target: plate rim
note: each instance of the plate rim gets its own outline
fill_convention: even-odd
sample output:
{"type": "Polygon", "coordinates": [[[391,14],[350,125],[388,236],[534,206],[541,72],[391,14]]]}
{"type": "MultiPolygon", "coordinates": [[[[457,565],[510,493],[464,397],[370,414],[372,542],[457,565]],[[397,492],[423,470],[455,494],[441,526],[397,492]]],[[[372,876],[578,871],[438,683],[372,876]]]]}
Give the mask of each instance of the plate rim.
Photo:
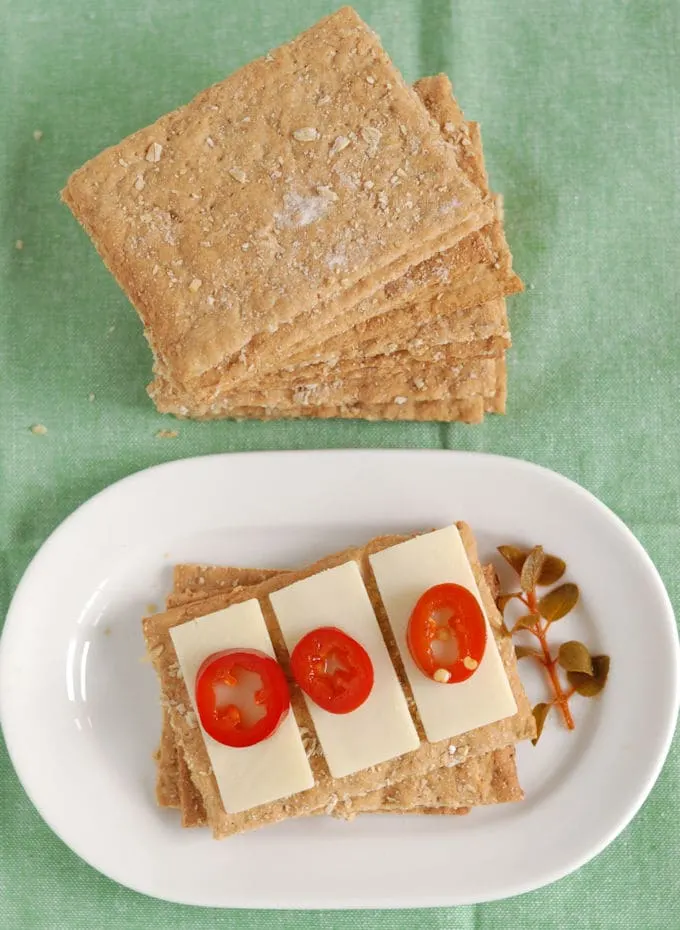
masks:
{"type": "MultiPolygon", "coordinates": [[[[20,784],[41,817],[52,831],[81,859],[110,879],[148,897],[157,897],[128,879],[122,879],[96,865],[63,835],[35,799],[17,768],[13,745],[6,728],[7,701],[3,670],[10,657],[22,599],[31,587],[33,576],[81,513],[105,498],[120,492],[121,487],[133,484],[147,474],[186,468],[204,460],[267,459],[273,464],[276,458],[331,458],[354,457],[387,458],[453,458],[494,460],[506,467],[532,470],[562,482],[583,497],[622,530],[644,563],[649,577],[653,578],[664,606],[663,620],[674,631],[676,647],[672,667],[673,693],[668,705],[668,716],[660,749],[648,770],[645,783],[638,788],[635,801],[610,829],[577,860],[542,877],[539,883],[529,880],[516,884],[510,892],[504,889],[498,892],[455,902],[463,905],[510,898],[550,884],[580,868],[604,850],[632,821],[647,799],[663,768],[673,741],[680,705],[680,650],[673,606],[661,576],[649,554],[633,532],[613,510],[591,492],[570,478],[548,467],[520,458],[493,453],[462,450],[344,448],[339,449],[224,452],[180,458],[143,468],[121,478],[102,489],[80,504],[51,531],[29,562],[11,598],[0,638],[0,724],[9,756],[20,784]]],[[[283,908],[312,909],[341,907],[345,909],[430,907],[451,906],[451,898],[434,899],[429,893],[426,902],[418,899],[417,892],[410,897],[393,901],[380,896],[371,898],[370,905],[363,900],[323,903],[313,898],[283,908]]],[[[216,905],[210,902],[190,901],[180,896],[162,898],[179,904],[240,909],[258,907],[253,904],[216,905]]],[[[259,905],[258,909],[277,910],[282,908],[259,905]]]]}

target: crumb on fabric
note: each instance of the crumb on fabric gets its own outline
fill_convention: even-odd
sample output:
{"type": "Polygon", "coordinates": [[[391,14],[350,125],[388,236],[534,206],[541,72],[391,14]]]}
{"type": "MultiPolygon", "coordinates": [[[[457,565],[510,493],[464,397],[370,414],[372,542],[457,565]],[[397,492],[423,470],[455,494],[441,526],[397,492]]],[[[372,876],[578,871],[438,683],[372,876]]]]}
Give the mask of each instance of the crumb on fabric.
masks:
{"type": "Polygon", "coordinates": [[[18,250],[23,250],[24,246],[24,244],[23,240],[19,239],[15,241],[15,248],[18,250]]]}
{"type": "Polygon", "coordinates": [[[42,436],[48,433],[46,426],[40,423],[38,423],[31,426],[30,429],[31,433],[42,436]]]}
{"type": "Polygon", "coordinates": [[[42,139],[43,135],[43,131],[39,129],[35,129],[32,134],[35,141],[38,142],[42,139]]]}
{"type": "Polygon", "coordinates": [[[162,429],[155,433],[156,438],[165,439],[173,439],[178,437],[179,433],[175,430],[162,429]]]}

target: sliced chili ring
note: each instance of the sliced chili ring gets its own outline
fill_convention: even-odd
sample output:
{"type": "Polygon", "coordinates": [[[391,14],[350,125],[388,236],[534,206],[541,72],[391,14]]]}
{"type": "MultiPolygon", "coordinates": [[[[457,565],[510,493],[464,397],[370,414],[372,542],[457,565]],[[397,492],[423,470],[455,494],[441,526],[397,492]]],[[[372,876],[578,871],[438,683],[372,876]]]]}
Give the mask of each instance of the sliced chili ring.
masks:
{"type": "Polygon", "coordinates": [[[291,668],[293,676],[304,693],[321,708],[333,714],[344,714],[352,712],[362,705],[370,695],[374,682],[374,671],[372,662],[365,648],[356,640],[336,627],[319,627],[306,634],[296,645],[291,655],[291,668]]]}
{"type": "Polygon", "coordinates": [[[243,649],[231,649],[215,653],[207,657],[198,670],[195,685],[196,706],[201,723],[206,733],[219,743],[235,748],[243,748],[252,746],[270,737],[277,729],[290,710],[290,694],[283,670],[275,659],[257,650],[243,649]],[[260,712],[255,720],[247,720],[244,708],[233,702],[221,703],[218,692],[238,685],[240,671],[260,678],[260,685],[253,691],[252,700],[260,712]]]}
{"type": "Polygon", "coordinates": [[[428,589],[417,602],[410,617],[407,630],[407,644],[414,662],[423,674],[439,683],[451,684],[465,681],[473,675],[481,662],[485,651],[487,638],[487,627],[483,612],[474,594],[468,589],[458,584],[444,583],[428,589]],[[442,645],[438,650],[435,644],[438,640],[442,645]]]}

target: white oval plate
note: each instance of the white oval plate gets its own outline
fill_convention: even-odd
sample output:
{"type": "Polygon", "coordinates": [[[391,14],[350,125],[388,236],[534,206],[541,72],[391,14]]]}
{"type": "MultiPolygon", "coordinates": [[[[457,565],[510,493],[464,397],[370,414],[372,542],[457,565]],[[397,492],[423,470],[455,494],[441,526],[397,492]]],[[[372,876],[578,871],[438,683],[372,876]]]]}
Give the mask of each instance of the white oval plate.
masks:
{"type": "MultiPolygon", "coordinates": [[[[576,869],[608,845],[639,809],[658,775],[670,744],[678,709],[678,642],[672,609],[661,580],[645,551],[617,517],[587,492],[556,473],[516,460],[476,454],[437,452],[348,451],[222,455],[181,461],[149,469],[115,484],[78,509],[45,543],[24,575],[8,615],[0,651],[0,715],[10,755],[27,792],[49,825],[71,848],[101,872],[138,891],[177,902],[214,906],[335,908],[437,906],[489,901],[540,887],[576,869]],[[598,700],[574,699],[577,731],[567,734],[553,712],[538,748],[519,747],[519,772],[527,797],[523,803],[476,810],[469,817],[363,816],[348,824],[325,818],[302,819],[217,843],[204,830],[182,831],[175,813],[155,807],[153,754],[161,721],[155,675],[143,658],[140,617],[169,592],[173,563],[189,561],[289,568],[377,534],[440,526],[458,519],[468,520],[477,535],[483,559],[493,557],[498,543],[540,544],[568,561],[568,576],[580,584],[580,607],[552,631],[560,639],[581,639],[613,659],[608,687],[598,700]]],[[[534,700],[545,694],[543,681],[523,662],[522,673],[534,700]]]]}

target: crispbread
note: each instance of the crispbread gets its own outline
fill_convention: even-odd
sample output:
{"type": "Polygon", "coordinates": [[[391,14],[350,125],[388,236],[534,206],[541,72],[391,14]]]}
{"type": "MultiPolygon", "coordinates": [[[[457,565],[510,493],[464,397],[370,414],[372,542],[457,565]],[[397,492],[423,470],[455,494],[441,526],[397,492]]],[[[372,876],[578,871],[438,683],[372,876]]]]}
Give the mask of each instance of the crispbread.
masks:
{"type": "MultiPolygon", "coordinates": [[[[450,144],[459,166],[484,199],[488,207],[488,224],[477,232],[472,231],[447,249],[438,251],[421,263],[410,262],[403,275],[394,278],[363,304],[358,304],[330,320],[323,326],[308,327],[295,333],[295,337],[279,344],[286,349],[286,358],[297,364],[303,362],[321,339],[325,343],[331,337],[358,342],[358,336],[353,330],[363,319],[367,321],[391,309],[395,333],[409,324],[412,308],[403,306],[411,302],[417,293],[425,299],[439,292],[443,282],[451,285],[452,301],[454,290],[461,308],[521,290],[521,282],[512,271],[512,259],[504,238],[496,199],[491,197],[484,163],[479,125],[475,123],[465,123],[460,109],[454,98],[451,83],[445,74],[417,81],[413,88],[438,126],[443,138],[450,144]]],[[[246,354],[241,361],[250,366],[251,378],[272,369],[274,363],[260,357],[256,367],[246,354]]],[[[401,168],[390,180],[391,186],[399,187],[407,176],[401,168]]]]}
{"type": "MultiPolygon", "coordinates": [[[[325,380],[306,377],[291,378],[288,384],[282,378],[277,388],[270,384],[261,390],[241,392],[238,385],[228,396],[224,394],[219,402],[224,410],[247,406],[270,406],[280,410],[302,406],[316,407],[343,404],[385,404],[394,402],[406,392],[416,394],[424,400],[440,400],[451,397],[462,400],[476,394],[488,395],[494,392],[496,379],[496,359],[492,357],[462,359],[453,354],[449,347],[440,347],[440,360],[423,363],[416,361],[406,353],[374,357],[344,376],[339,373],[325,380]]],[[[211,407],[203,407],[200,412],[207,412],[211,407]]]]}
{"type": "Polygon", "coordinates": [[[176,761],[176,769],[178,792],[180,800],[181,822],[182,826],[187,828],[207,825],[207,818],[202,797],[194,785],[182,750],[178,747],[176,761]]]}
{"type": "MultiPolygon", "coordinates": [[[[351,290],[348,294],[318,306],[314,312],[299,316],[292,321],[283,323],[274,331],[256,335],[238,353],[212,368],[194,382],[180,382],[179,387],[197,395],[212,396],[216,390],[225,390],[250,376],[255,378],[259,372],[276,371],[289,360],[295,350],[306,353],[330,332],[336,332],[335,322],[339,322],[340,330],[384,312],[386,307],[380,295],[383,285],[406,277],[428,257],[447,250],[474,231],[484,227],[492,221],[494,213],[494,202],[490,199],[481,204],[477,211],[459,225],[454,232],[447,233],[433,242],[413,243],[408,255],[394,262],[386,269],[373,275],[351,290]]],[[[153,372],[169,381],[167,368],[156,359],[153,372]]],[[[405,297],[392,300],[396,309],[406,301],[405,297]]],[[[209,346],[211,333],[205,332],[201,337],[209,346]]]]}
{"type": "Polygon", "coordinates": [[[204,597],[212,597],[221,592],[231,592],[237,588],[250,587],[257,585],[273,577],[284,574],[283,570],[275,570],[227,567],[189,564],[177,564],[173,570],[173,590],[166,600],[166,609],[170,609],[204,597]]]}
{"type": "Polygon", "coordinates": [[[511,346],[505,298],[501,297],[472,306],[469,297],[465,297],[466,307],[459,309],[451,299],[451,290],[447,287],[431,298],[414,303],[410,308],[409,327],[395,331],[392,326],[392,314],[383,314],[354,329],[358,338],[351,343],[346,339],[344,344],[331,340],[323,345],[323,350],[299,365],[287,365],[282,371],[293,373],[322,365],[332,367],[341,360],[361,362],[374,356],[387,355],[403,350],[416,357],[435,360],[440,346],[449,344],[460,356],[481,355],[491,349],[499,350],[511,346]]]}
{"type": "MultiPolygon", "coordinates": [[[[521,290],[521,280],[511,271],[509,254],[501,229],[495,232],[490,225],[491,239],[501,238],[502,246],[496,251],[486,250],[491,262],[508,271],[505,283],[489,277],[489,269],[494,266],[482,260],[470,266],[454,283],[447,280],[450,272],[445,262],[430,260],[432,276],[439,275],[438,283],[419,291],[420,297],[411,303],[413,291],[389,297],[382,305],[379,313],[351,329],[312,348],[294,352],[284,360],[278,371],[268,371],[273,366],[251,365],[244,355],[238,390],[254,386],[261,388],[273,378],[275,383],[286,382],[291,374],[307,375],[307,367],[324,364],[326,368],[339,366],[338,372],[351,363],[362,364],[365,358],[391,353],[400,349],[425,357],[442,345],[477,339],[483,344],[462,350],[461,355],[468,356],[508,347],[510,343],[503,297],[521,290]],[[484,330],[484,335],[477,335],[476,329],[484,330]]],[[[195,409],[198,400],[207,406],[234,390],[233,377],[237,367],[232,365],[230,380],[225,385],[217,384],[208,391],[187,394],[162,377],[157,377],[147,389],[160,412],[175,412],[183,407],[195,409]]],[[[476,245],[469,236],[461,245],[469,249],[476,245]]],[[[328,373],[323,371],[314,377],[326,377],[328,373]]]]}
{"type": "Polygon", "coordinates": [[[181,794],[181,778],[179,772],[181,754],[178,752],[176,740],[169,719],[167,709],[163,708],[162,715],[161,737],[159,746],[154,755],[157,767],[156,792],[158,806],[175,808],[182,807],[181,794]]]}
{"type": "MultiPolygon", "coordinates": [[[[501,221],[502,205],[499,197],[494,200],[496,216],[491,224],[463,239],[452,249],[438,253],[386,286],[369,301],[370,306],[356,307],[333,320],[322,332],[322,344],[309,328],[299,334],[297,346],[288,352],[281,372],[271,371],[276,366],[261,359],[257,365],[244,353],[237,364],[232,364],[226,382],[213,385],[208,391],[194,392],[184,400],[175,385],[160,376],[148,388],[160,412],[175,412],[182,406],[196,411],[199,400],[206,405],[215,404],[223,393],[232,389],[237,377],[241,388],[264,390],[263,377],[266,385],[274,377],[274,388],[286,382],[288,373],[314,362],[329,361],[338,368],[333,375],[339,378],[350,358],[354,357],[361,364],[365,356],[382,354],[413,341],[426,345],[430,336],[427,325],[446,318],[450,329],[448,343],[466,337],[465,324],[457,331],[458,320],[469,315],[455,312],[522,290],[522,283],[512,270],[512,257],[505,240],[501,221]],[[363,314],[364,323],[355,322],[363,314]]],[[[447,77],[440,75],[418,81],[414,87],[439,125],[443,136],[452,142],[459,165],[485,196],[489,194],[478,123],[464,123],[447,77]]],[[[441,322],[438,327],[439,344],[443,343],[441,322]]]]}
{"type": "MultiPolygon", "coordinates": [[[[287,671],[287,656],[266,595],[292,581],[353,559],[358,560],[368,590],[405,691],[409,691],[367,560],[369,554],[400,541],[401,537],[380,537],[361,549],[348,549],[282,579],[273,578],[252,589],[239,589],[232,593],[202,600],[144,620],[144,634],[169,708],[170,720],[179,744],[183,749],[195,784],[202,796],[214,835],[219,838],[289,817],[298,816],[328,805],[332,798],[359,795],[406,778],[419,776],[441,764],[443,755],[449,760],[448,740],[435,744],[424,742],[415,752],[342,779],[332,780],[322,757],[312,756],[311,762],[316,781],[315,787],[285,800],[262,806],[242,814],[228,815],[222,806],[200,732],[178,708],[191,706],[183,680],[178,675],[176,659],[168,631],[172,626],[257,595],[263,609],[277,656],[287,671]]],[[[518,713],[512,717],[462,735],[456,741],[457,753],[476,755],[509,745],[534,733],[534,724],[529,705],[517,673],[514,651],[507,635],[503,633],[499,618],[476,557],[476,547],[470,529],[462,523],[460,528],[486,608],[499,642],[499,647],[518,706],[518,713]]],[[[314,735],[313,725],[299,691],[292,687],[292,707],[299,725],[314,735]]]]}
{"type": "MultiPolygon", "coordinates": [[[[454,767],[446,765],[423,776],[427,783],[425,792],[419,779],[398,783],[390,789],[376,791],[354,800],[351,815],[357,812],[384,810],[393,813],[426,813],[433,809],[439,813],[458,813],[462,804],[478,805],[520,800],[523,795],[517,778],[513,746],[506,749],[473,758],[454,767]],[[375,806],[383,793],[382,806],[375,806]]],[[[193,565],[179,565],[174,568],[173,590],[166,601],[167,608],[211,596],[217,592],[259,582],[280,573],[274,571],[193,565]]],[[[182,823],[185,827],[205,824],[205,812],[202,800],[192,781],[182,753],[176,753],[173,759],[168,757],[164,764],[159,757],[159,782],[175,782],[181,802],[182,823]]],[[[497,580],[493,566],[485,566],[484,576],[493,598],[497,597],[497,580]]],[[[164,715],[161,745],[174,738],[172,728],[164,715]]],[[[346,817],[345,805],[340,802],[332,812],[335,816],[346,817]]],[[[173,804],[164,804],[159,795],[159,805],[164,806],[178,806],[173,804]]]]}
{"type": "Polygon", "coordinates": [[[371,421],[429,421],[479,423],[483,420],[485,409],[485,397],[478,395],[467,400],[437,401],[417,401],[408,399],[403,403],[363,405],[363,404],[287,408],[281,409],[265,406],[249,406],[226,409],[215,404],[208,413],[198,413],[184,407],[175,415],[200,420],[226,419],[243,420],[316,419],[359,419],[371,421]]]}
{"type": "MultiPolygon", "coordinates": [[[[390,398],[399,394],[415,380],[423,399],[434,399],[442,394],[429,395],[424,384],[435,376],[434,365],[449,366],[436,380],[455,389],[455,369],[461,361],[500,355],[510,344],[505,301],[501,299],[450,316],[445,309],[439,313],[439,302],[433,307],[429,322],[413,331],[414,337],[405,343],[399,343],[385,322],[370,342],[366,356],[351,354],[344,358],[333,357],[327,361],[299,366],[289,366],[276,373],[262,376],[253,391],[243,382],[227,393],[217,395],[204,404],[177,394],[159,380],[151,386],[158,409],[162,412],[198,416],[208,413],[217,403],[225,409],[236,406],[257,406],[263,401],[270,407],[282,406],[282,396],[294,401],[296,394],[308,395],[311,384],[323,395],[334,385],[336,393],[346,383],[349,393],[341,402],[349,402],[357,385],[368,378],[367,371],[375,371],[375,381],[380,380],[380,387],[399,365],[405,371],[403,384],[396,384],[390,398]],[[425,372],[419,371],[423,361],[430,364],[425,372]],[[372,350],[379,346],[387,351],[384,355],[372,350]],[[414,364],[416,370],[408,371],[414,364]]],[[[367,391],[361,393],[361,403],[379,402],[369,396],[374,385],[369,384],[367,391]]],[[[461,396],[454,389],[446,392],[451,396],[461,396]]]]}
{"type": "MultiPolygon", "coordinates": [[[[293,408],[279,408],[264,406],[225,408],[216,403],[208,413],[182,408],[173,411],[178,417],[189,416],[198,419],[219,419],[223,418],[268,420],[298,418],[331,418],[377,420],[399,420],[480,423],[483,419],[485,412],[504,413],[507,395],[507,375],[505,359],[502,355],[496,362],[496,381],[494,393],[489,396],[477,395],[463,400],[452,398],[430,401],[419,400],[415,389],[411,396],[400,395],[399,402],[386,404],[368,404],[308,406],[297,405],[293,408]]],[[[416,371],[412,366],[412,377],[418,377],[416,371]]]]}
{"type": "Polygon", "coordinates": [[[444,765],[419,778],[406,779],[371,792],[351,802],[339,801],[334,813],[337,817],[350,818],[359,812],[364,813],[379,811],[397,813],[408,813],[413,811],[433,809],[438,811],[523,800],[523,793],[517,775],[514,745],[503,749],[470,758],[462,763],[448,768],[444,765]]]}
{"type": "Polygon", "coordinates": [[[317,328],[424,259],[488,222],[478,189],[467,178],[416,94],[407,86],[371,32],[352,9],[346,7],[287,44],[203,92],[191,102],[95,157],[69,179],[63,196],[142,317],[161,374],[189,388],[219,364],[226,368],[246,345],[262,356],[285,343],[284,326],[312,321],[317,328]],[[409,165],[400,186],[390,188],[390,178],[409,165]],[[437,197],[427,185],[437,178],[437,197]],[[340,151],[337,140],[350,140],[340,151]],[[381,193],[389,199],[379,208],[381,193]]]}
{"type": "MultiPolygon", "coordinates": [[[[439,252],[421,264],[412,266],[406,274],[390,282],[373,298],[373,309],[355,308],[336,318],[323,330],[323,345],[315,348],[316,338],[313,331],[302,334],[289,358],[293,364],[302,364],[311,350],[317,358],[327,357],[329,352],[343,358],[355,347],[361,349],[362,327],[369,326],[377,314],[384,317],[387,310],[394,337],[400,344],[410,338],[408,331],[418,310],[411,302],[417,293],[424,302],[442,296],[442,283],[447,285],[449,312],[515,293],[522,289],[522,282],[512,270],[512,257],[503,233],[501,197],[495,196],[493,200],[495,212],[490,223],[482,229],[471,233],[449,250],[439,252]],[[366,318],[364,324],[357,324],[353,315],[358,309],[366,318]]],[[[422,78],[414,84],[414,89],[439,127],[443,137],[453,148],[459,165],[484,198],[490,197],[479,124],[464,121],[462,112],[453,95],[453,90],[447,75],[422,78]]],[[[400,183],[399,177],[393,177],[392,182],[400,183]]],[[[258,365],[258,375],[265,369],[258,365]]]]}

